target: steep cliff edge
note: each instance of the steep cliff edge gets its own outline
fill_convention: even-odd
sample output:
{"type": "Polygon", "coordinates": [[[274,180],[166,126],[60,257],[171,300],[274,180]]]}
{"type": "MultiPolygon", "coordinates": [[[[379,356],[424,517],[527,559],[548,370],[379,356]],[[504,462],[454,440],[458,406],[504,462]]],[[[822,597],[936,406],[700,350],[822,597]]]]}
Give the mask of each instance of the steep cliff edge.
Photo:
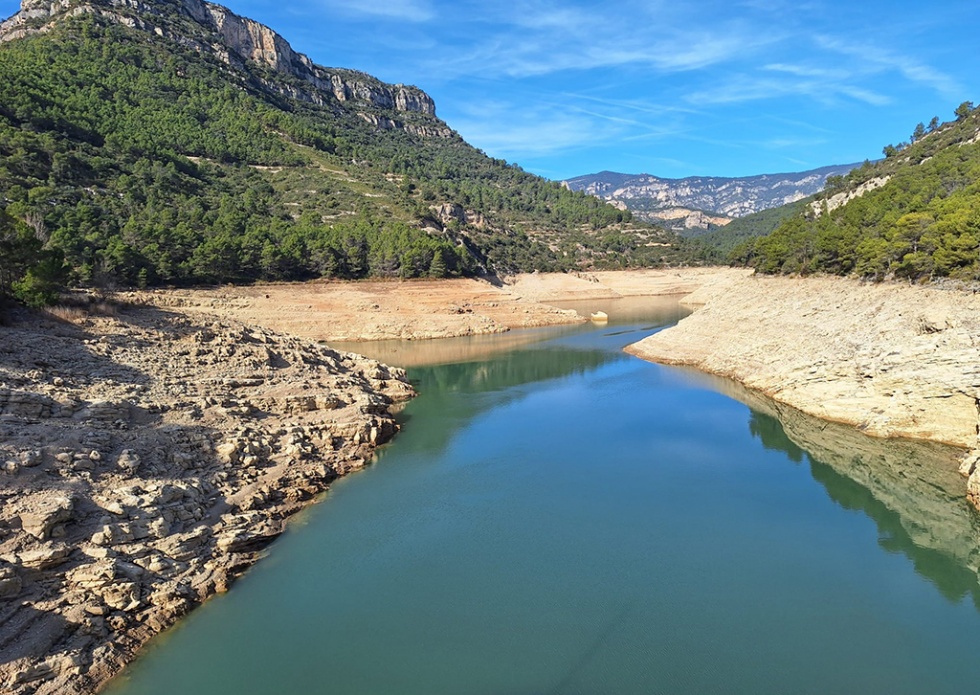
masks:
{"type": "MultiPolygon", "coordinates": [[[[436,113],[434,101],[419,88],[399,84],[388,85],[364,73],[350,70],[324,68],[313,63],[306,55],[296,52],[285,39],[266,26],[235,14],[223,6],[199,0],[22,0],[20,11],[0,24],[0,43],[48,31],[66,16],[90,15],[169,39],[217,57],[233,67],[242,68],[251,62],[292,80],[288,86],[279,81],[261,80],[267,90],[321,106],[331,103],[351,103],[395,113],[417,113],[434,118],[431,124],[404,124],[388,118],[386,126],[404,128],[419,136],[451,137],[452,131],[442,123],[434,120],[436,113]]],[[[366,113],[365,118],[381,123],[381,117],[366,113]]]]}
{"type": "MultiPolygon", "coordinates": [[[[721,292],[698,291],[688,299],[704,305],[674,327],[630,346],[629,353],[658,362],[691,365],[705,371],[732,378],[779,401],[821,418],[853,425],[873,436],[920,438],[974,450],[977,446],[980,384],[980,297],[968,291],[888,283],[872,284],[837,278],[779,278],[751,276],[732,283],[721,292]]],[[[980,500],[980,475],[974,474],[968,482],[968,493],[975,504],[980,500]]],[[[962,473],[975,473],[976,456],[966,458],[962,473]]]]}

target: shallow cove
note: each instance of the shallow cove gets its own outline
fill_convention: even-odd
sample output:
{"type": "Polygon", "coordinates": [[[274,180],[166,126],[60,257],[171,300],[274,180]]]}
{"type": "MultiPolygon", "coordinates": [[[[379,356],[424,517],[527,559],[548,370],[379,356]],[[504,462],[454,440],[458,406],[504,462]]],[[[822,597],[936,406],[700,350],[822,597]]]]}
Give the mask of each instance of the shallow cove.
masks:
{"type": "Polygon", "coordinates": [[[165,636],[108,691],[113,695],[188,694],[454,694],[915,693],[970,693],[980,674],[974,646],[980,642],[977,518],[966,506],[948,449],[869,439],[852,430],[826,425],[717,381],[628,357],[621,348],[684,314],[676,304],[651,302],[650,312],[621,324],[609,306],[610,323],[529,332],[499,350],[465,339],[455,363],[409,370],[421,394],[404,412],[405,429],[371,468],[334,484],[325,503],[312,507],[229,594],[211,601],[165,636]],[[466,344],[478,344],[479,358],[464,354],[466,344]]]}

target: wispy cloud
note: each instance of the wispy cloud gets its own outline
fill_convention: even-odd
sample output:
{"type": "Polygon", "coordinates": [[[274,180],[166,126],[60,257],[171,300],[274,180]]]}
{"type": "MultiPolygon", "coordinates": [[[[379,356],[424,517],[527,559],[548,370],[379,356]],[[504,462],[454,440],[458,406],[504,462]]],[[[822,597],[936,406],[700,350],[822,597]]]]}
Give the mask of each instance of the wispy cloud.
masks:
{"type": "Polygon", "coordinates": [[[453,120],[454,126],[466,139],[494,156],[510,159],[516,157],[534,157],[591,146],[618,138],[637,125],[617,118],[580,109],[570,109],[559,103],[542,102],[519,109],[507,101],[471,101],[453,120]]]}
{"type": "Polygon", "coordinates": [[[825,144],[829,141],[825,138],[809,138],[787,137],[775,137],[758,143],[760,147],[776,150],[783,149],[796,149],[809,148],[825,144]]]}
{"type": "Polygon", "coordinates": [[[736,20],[718,21],[707,27],[701,22],[669,22],[665,16],[658,21],[633,11],[611,13],[605,8],[588,5],[557,4],[540,0],[526,0],[522,2],[500,4],[476,20],[467,12],[465,17],[454,13],[444,19],[450,24],[456,19],[472,28],[463,48],[427,61],[427,67],[446,79],[473,74],[498,76],[519,79],[545,76],[561,72],[616,68],[630,68],[655,74],[670,74],[702,69],[743,58],[778,38],[775,31],[761,32],[736,20]]]}
{"type": "Polygon", "coordinates": [[[737,37],[706,35],[655,39],[652,43],[626,42],[599,38],[588,41],[572,41],[565,37],[550,35],[527,36],[519,38],[490,37],[466,53],[458,53],[448,61],[430,60],[433,69],[461,74],[499,75],[514,78],[538,77],[564,71],[633,67],[651,70],[664,74],[689,71],[708,67],[742,55],[753,47],[737,37]]]}
{"type": "Polygon", "coordinates": [[[868,72],[896,71],[908,80],[927,86],[944,96],[953,98],[964,93],[964,89],[954,78],[911,57],[862,42],[850,41],[828,36],[816,36],[816,44],[826,50],[860,60],[860,67],[868,72]]]}
{"type": "Polygon", "coordinates": [[[845,79],[851,76],[847,70],[779,63],[764,65],[763,70],[772,72],[785,73],[802,77],[826,79],[845,79]]]}
{"type": "Polygon", "coordinates": [[[593,102],[619,110],[625,110],[634,111],[660,117],[678,114],[699,114],[697,110],[679,105],[672,104],[668,105],[655,103],[639,99],[617,99],[598,97],[593,95],[569,92],[565,92],[560,95],[569,99],[593,102]]]}
{"type": "Polygon", "coordinates": [[[533,160],[540,167],[568,168],[557,161],[590,162],[601,152],[615,153],[613,161],[582,167],[596,170],[636,159],[675,169],[686,167],[708,172],[728,161],[728,169],[766,171],[761,161],[853,161],[878,152],[880,140],[894,139],[928,111],[939,112],[975,94],[977,80],[966,59],[973,41],[969,28],[980,21],[980,4],[966,3],[927,15],[892,12],[887,0],[843,4],[822,0],[620,0],[612,4],[579,0],[510,0],[500,3],[472,0],[293,0],[285,8],[275,0],[238,0],[278,17],[302,8],[309,21],[296,29],[328,64],[361,68],[386,80],[415,83],[436,97],[442,116],[476,146],[513,161],[533,160]]]}
{"type": "Polygon", "coordinates": [[[383,18],[413,22],[426,22],[436,17],[436,12],[429,0],[321,0],[323,4],[332,11],[353,15],[364,15],[377,18],[383,18]]]}
{"type": "Polygon", "coordinates": [[[690,103],[703,107],[710,105],[742,103],[752,101],[782,99],[789,96],[802,96],[829,106],[844,98],[880,107],[891,103],[890,97],[854,83],[857,77],[846,70],[779,64],[770,64],[763,67],[760,73],[741,74],[730,77],[720,84],[709,89],[702,89],[688,94],[687,99],[690,103]]]}

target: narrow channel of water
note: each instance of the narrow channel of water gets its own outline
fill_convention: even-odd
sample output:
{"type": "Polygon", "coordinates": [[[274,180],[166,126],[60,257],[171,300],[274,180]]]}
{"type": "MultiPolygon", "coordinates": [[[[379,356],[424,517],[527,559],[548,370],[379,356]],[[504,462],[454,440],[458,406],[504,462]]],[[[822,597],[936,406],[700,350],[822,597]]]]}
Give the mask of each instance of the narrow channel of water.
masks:
{"type": "Polygon", "coordinates": [[[506,337],[503,349],[461,340],[457,362],[409,369],[421,395],[403,411],[404,430],[370,468],[335,484],[324,502],[311,508],[230,593],[206,604],[153,646],[109,691],[113,695],[393,694],[458,695],[773,693],[971,693],[980,679],[975,647],[980,641],[978,525],[964,498],[946,448],[872,440],[848,428],[828,426],[717,380],[627,357],[620,348],[683,315],[676,303],[651,303],[648,314],[620,323],[610,306],[610,325],[565,327],[506,337]]]}

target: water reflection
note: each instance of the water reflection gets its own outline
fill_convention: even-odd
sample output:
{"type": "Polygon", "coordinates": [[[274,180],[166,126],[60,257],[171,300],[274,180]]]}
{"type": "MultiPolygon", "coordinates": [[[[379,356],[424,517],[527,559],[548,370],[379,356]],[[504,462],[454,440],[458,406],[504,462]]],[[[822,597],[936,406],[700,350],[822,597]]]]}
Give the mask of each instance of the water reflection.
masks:
{"type": "Polygon", "coordinates": [[[573,309],[584,315],[601,310],[609,314],[609,323],[597,330],[593,325],[569,325],[514,331],[504,335],[463,337],[424,341],[386,341],[355,346],[372,357],[400,365],[410,365],[409,377],[418,392],[427,396],[411,403],[401,414],[402,420],[437,418],[445,423],[442,428],[427,428],[417,444],[433,455],[440,453],[460,426],[473,420],[481,413],[521,397],[543,382],[581,375],[614,361],[632,359],[622,352],[623,347],[677,321],[691,312],[678,304],[676,296],[564,302],[559,308],[573,309]]]}
{"type": "Polygon", "coordinates": [[[443,423],[443,427],[423,427],[410,441],[414,447],[434,456],[442,452],[461,427],[477,418],[481,413],[522,397],[538,383],[583,374],[611,361],[626,358],[613,352],[594,350],[577,350],[546,348],[525,349],[475,362],[463,362],[430,367],[421,367],[410,370],[409,376],[417,391],[426,396],[410,403],[399,415],[400,421],[408,423],[417,418],[424,422],[435,419],[443,423]]]}
{"type": "Polygon", "coordinates": [[[832,500],[845,509],[863,512],[877,524],[880,546],[887,551],[906,555],[920,576],[928,579],[950,602],[969,597],[980,610],[980,584],[977,577],[980,566],[980,517],[965,499],[965,481],[957,472],[961,450],[938,444],[908,440],[873,438],[850,426],[824,421],[772,400],[727,379],[687,373],[691,376],[752,408],[748,429],[767,448],[782,451],[796,463],[809,462],[812,477],[823,486],[832,500]]]}

